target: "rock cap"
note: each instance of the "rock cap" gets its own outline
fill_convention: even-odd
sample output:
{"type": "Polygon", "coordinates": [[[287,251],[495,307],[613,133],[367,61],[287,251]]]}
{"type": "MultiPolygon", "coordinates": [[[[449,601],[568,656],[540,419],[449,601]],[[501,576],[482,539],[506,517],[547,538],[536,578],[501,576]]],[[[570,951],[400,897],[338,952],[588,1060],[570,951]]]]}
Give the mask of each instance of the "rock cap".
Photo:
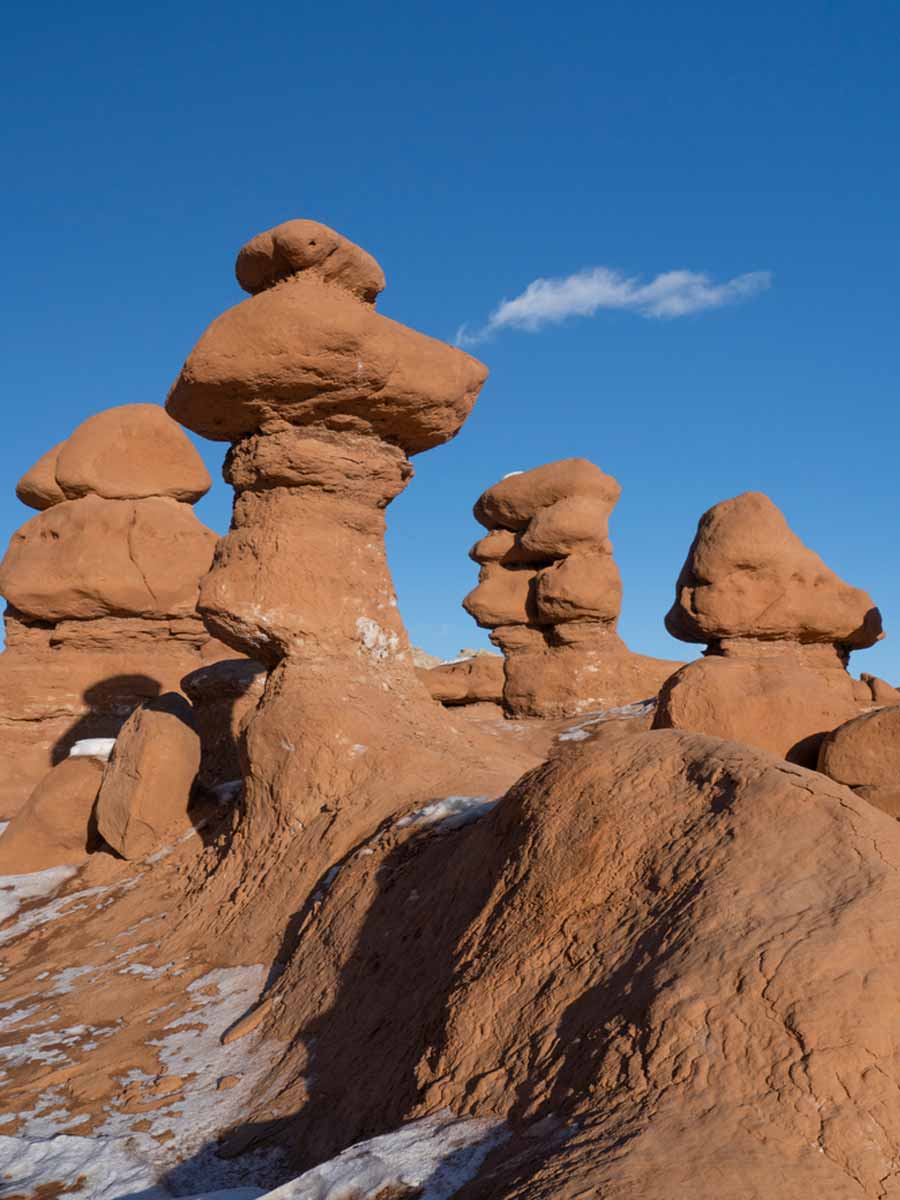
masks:
{"type": "Polygon", "coordinates": [[[312,272],[325,281],[340,286],[367,303],[374,304],[376,297],[385,288],[385,278],[379,263],[362,248],[324,224],[308,219],[294,219],[278,225],[255,236],[242,247],[237,256],[235,272],[239,285],[253,296],[301,272],[312,272]]]}

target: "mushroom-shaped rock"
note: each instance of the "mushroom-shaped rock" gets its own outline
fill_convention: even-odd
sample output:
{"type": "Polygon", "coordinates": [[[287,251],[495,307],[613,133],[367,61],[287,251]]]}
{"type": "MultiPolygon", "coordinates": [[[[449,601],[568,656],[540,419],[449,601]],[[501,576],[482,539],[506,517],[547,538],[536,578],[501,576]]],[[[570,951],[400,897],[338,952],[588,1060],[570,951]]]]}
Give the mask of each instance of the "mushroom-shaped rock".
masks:
{"type": "Polygon", "coordinates": [[[818,756],[818,771],[851,788],[861,797],[892,816],[900,818],[900,707],[892,706],[865,713],[834,729],[823,741],[818,756]]]}
{"type": "Polygon", "coordinates": [[[59,448],[55,468],[56,481],[64,496],[73,499],[91,494],[112,499],[137,499],[149,497],[167,497],[189,503],[195,502],[209,490],[211,480],[203,462],[190,440],[160,405],[152,404],[130,404],[105,410],[86,419],[59,448]]]}
{"type": "Polygon", "coordinates": [[[729,638],[794,639],[802,643],[833,643],[853,650],[870,646],[882,635],[881,616],[868,593],[845,583],[791,531],[781,511],[762,493],[748,492],[713,506],[700,519],[698,530],[676,585],[676,600],[665,620],[670,634],[687,642],[709,642],[729,638]]]}
{"type": "Polygon", "coordinates": [[[286,423],[299,426],[315,425],[339,431],[373,434],[413,455],[453,438],[471,409],[487,375],[486,367],[468,354],[382,316],[328,274],[302,269],[227,311],[210,325],[191,353],[169,395],[166,408],[175,419],[206,438],[235,442],[248,435],[286,423]]]}
{"type": "Polygon", "coordinates": [[[14,535],[0,567],[0,591],[19,612],[38,620],[85,619],[114,615],[162,618],[193,615],[195,611],[200,577],[208,570],[217,540],[217,535],[198,520],[189,506],[162,498],[114,502],[90,495],[80,500],[60,503],[34,517],[14,535]]]}
{"type": "Polygon", "coordinates": [[[254,237],[239,250],[236,265],[236,277],[241,287],[253,296],[300,272],[308,272],[327,282],[337,284],[366,302],[373,303],[385,285],[384,273],[376,260],[360,247],[334,230],[316,221],[305,219],[296,219],[281,224],[254,237]]]}
{"type": "Polygon", "coordinates": [[[120,732],[97,799],[96,818],[99,832],[109,845],[127,859],[139,858],[157,849],[170,836],[176,836],[191,827],[188,812],[194,781],[200,765],[201,749],[190,703],[179,694],[170,693],[133,712],[120,732]]]}
{"type": "Polygon", "coordinates": [[[16,486],[16,494],[20,501],[29,507],[42,511],[62,501],[66,498],[56,479],[56,469],[57,459],[62,443],[54,446],[43,455],[37,461],[21,478],[16,486]]]}
{"type": "Polygon", "coordinates": [[[0,838],[0,875],[25,874],[63,865],[78,865],[98,846],[92,818],[95,803],[100,787],[105,763],[97,757],[68,757],[49,771],[37,786],[24,806],[14,815],[0,838]]]}

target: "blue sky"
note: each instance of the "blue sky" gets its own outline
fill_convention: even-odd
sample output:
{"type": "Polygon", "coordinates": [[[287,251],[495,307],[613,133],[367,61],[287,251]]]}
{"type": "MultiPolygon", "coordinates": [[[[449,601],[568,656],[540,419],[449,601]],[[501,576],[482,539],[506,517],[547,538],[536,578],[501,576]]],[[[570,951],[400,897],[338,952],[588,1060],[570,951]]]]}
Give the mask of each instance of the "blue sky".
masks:
{"type": "MultiPolygon", "coordinates": [[[[390,510],[389,552],[404,615],[415,642],[443,655],[486,642],[459,604],[476,579],[466,551],[479,534],[470,510],[480,491],[507,472],[583,454],[619,479],[624,491],[610,527],[626,590],[620,630],[634,649],[675,658],[691,651],[667,637],[661,622],[700,513],[746,488],[764,490],[782,507],[794,529],[851,583],[868,589],[882,609],[889,638],[852,662],[900,684],[900,610],[897,285],[900,245],[897,235],[900,6],[893,3],[663,3],[439,5],[167,3],[141,7],[88,3],[20,5],[5,14],[2,56],[4,186],[0,194],[7,427],[0,446],[5,491],[0,500],[2,542],[29,516],[13,495],[14,481],[35,458],[90,413],[117,403],[160,401],[208,320],[242,297],[231,273],[236,250],[250,235],[295,215],[324,220],[374,253],[388,274],[380,311],[441,338],[483,329],[492,314],[538,279],[563,279],[602,266],[640,287],[673,269],[706,274],[713,289],[748,273],[771,272],[770,287],[678,317],[653,316],[637,301],[529,329],[503,322],[473,348],[493,372],[473,415],[455,442],[415,459],[417,478],[390,510]]],[[[220,532],[227,528],[231,492],[218,478],[223,446],[201,446],[218,483],[197,512],[220,532]]]]}

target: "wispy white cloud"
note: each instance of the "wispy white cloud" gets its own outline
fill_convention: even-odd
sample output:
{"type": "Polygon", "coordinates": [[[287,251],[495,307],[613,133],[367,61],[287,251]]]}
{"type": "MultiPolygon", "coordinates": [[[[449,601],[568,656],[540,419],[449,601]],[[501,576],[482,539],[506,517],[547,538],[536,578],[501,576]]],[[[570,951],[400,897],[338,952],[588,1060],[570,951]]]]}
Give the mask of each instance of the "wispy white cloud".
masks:
{"type": "Polygon", "coordinates": [[[501,302],[482,327],[471,330],[465,324],[457,331],[457,345],[476,344],[505,329],[516,329],[533,332],[576,316],[592,316],[602,309],[623,309],[633,311],[646,318],[670,319],[739,302],[769,288],[773,274],[768,271],[749,272],[718,284],[705,273],[682,270],[664,272],[646,283],[608,267],[594,267],[564,277],[535,279],[519,296],[501,302]]]}

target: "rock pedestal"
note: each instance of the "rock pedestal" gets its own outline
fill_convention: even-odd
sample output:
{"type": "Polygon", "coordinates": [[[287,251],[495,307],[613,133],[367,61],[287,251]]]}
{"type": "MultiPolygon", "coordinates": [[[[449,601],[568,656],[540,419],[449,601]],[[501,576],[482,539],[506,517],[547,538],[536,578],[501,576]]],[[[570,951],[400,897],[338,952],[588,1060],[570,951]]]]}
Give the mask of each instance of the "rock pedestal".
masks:
{"type": "Polygon", "coordinates": [[[678,671],[662,688],[654,727],[687,729],[739,741],[768,750],[801,765],[815,767],[823,735],[857,715],[859,706],[847,665],[851,651],[872,645],[881,635],[881,616],[868,594],[843,582],[791,531],[779,509],[762,493],[746,493],[712,507],[703,517],[676,586],[676,600],[665,620],[669,633],[685,641],[707,643],[706,656],[678,671]]]}
{"type": "Polygon", "coordinates": [[[484,791],[493,773],[489,745],[477,750],[466,733],[456,729],[418,681],[384,554],[385,508],[413,476],[408,455],[442,443],[458,432],[487,374],[483,365],[462,352],[378,315],[372,304],[384,281],[373,259],[353,243],[314,221],[294,221],[254,238],[238,255],[238,279],[254,295],[213,322],[190,355],[166,402],[171,415],[201,435],[232,442],[224,473],[235,489],[234,519],[200,591],[199,610],[213,634],[270,668],[264,694],[243,728],[245,771],[242,818],[215,882],[235,903],[222,907],[222,943],[244,953],[261,935],[254,904],[273,905],[287,914],[298,910],[319,876],[409,797],[452,793],[471,770],[472,786],[484,791]]]}
{"type": "Polygon", "coordinates": [[[463,605],[505,654],[504,706],[511,716],[557,717],[617,706],[655,695],[660,685],[680,664],[633,654],[616,632],[623,590],[608,536],[608,518],[621,492],[618,482],[585,459],[567,459],[509,476],[486,491],[475,505],[475,518],[490,531],[469,553],[481,566],[478,586],[466,598],[463,605]]]}
{"type": "Polygon", "coordinates": [[[115,736],[130,712],[140,703],[178,685],[180,677],[220,653],[196,613],[199,579],[208,569],[217,537],[194,516],[191,505],[207,490],[210,480],[201,460],[182,430],[156,405],[126,405],[89,417],[66,441],[49,452],[19,481],[19,499],[41,511],[14,534],[0,568],[0,591],[7,599],[6,648],[0,659],[0,752],[7,766],[0,787],[0,817],[9,816],[23,804],[41,777],[81,738],[115,736]]]}

